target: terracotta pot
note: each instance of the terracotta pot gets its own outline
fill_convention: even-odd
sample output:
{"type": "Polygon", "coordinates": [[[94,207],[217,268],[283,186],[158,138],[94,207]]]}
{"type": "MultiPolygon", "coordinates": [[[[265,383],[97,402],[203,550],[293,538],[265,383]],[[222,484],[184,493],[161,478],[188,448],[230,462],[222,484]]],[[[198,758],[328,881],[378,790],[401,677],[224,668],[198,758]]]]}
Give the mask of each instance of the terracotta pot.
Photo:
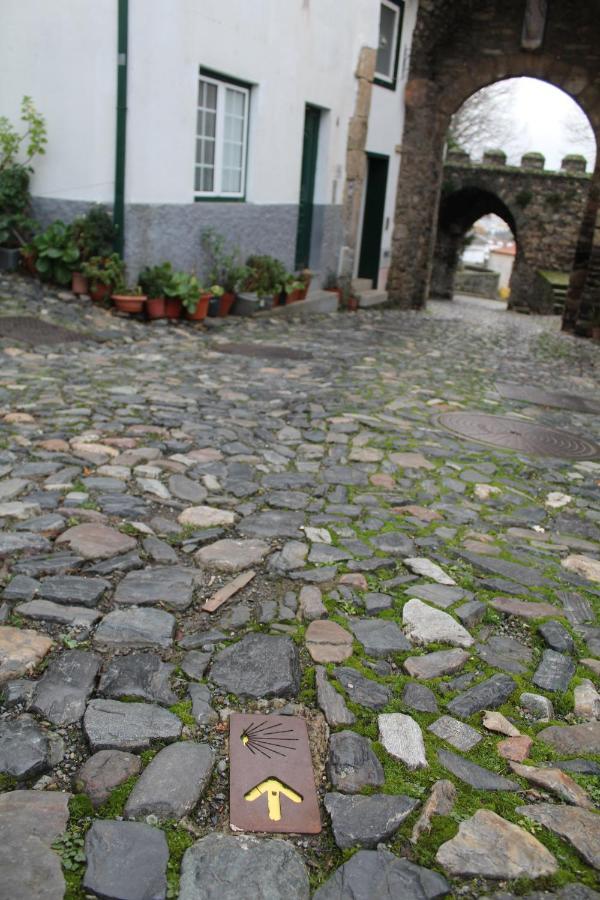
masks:
{"type": "Polygon", "coordinates": [[[146,301],[146,311],[148,319],[155,319],[164,318],[166,314],[165,311],[165,304],[166,302],[164,297],[148,297],[146,301]]]}
{"type": "Polygon", "coordinates": [[[22,254],[21,258],[21,262],[24,269],[32,276],[37,277],[38,273],[36,267],[36,253],[28,253],[26,254],[22,254]]]}
{"type": "Polygon", "coordinates": [[[286,305],[293,304],[291,303],[297,302],[302,299],[301,295],[302,291],[297,289],[286,294],[286,305]]]}
{"type": "Polygon", "coordinates": [[[88,292],[92,300],[98,302],[104,301],[110,294],[111,290],[110,286],[96,282],[96,283],[89,284],[88,292]]]}
{"type": "Polygon", "coordinates": [[[178,319],[181,317],[182,307],[182,301],[178,298],[167,297],[165,300],[165,317],[169,319],[178,319]]]}
{"type": "Polygon", "coordinates": [[[224,317],[228,316],[233,305],[235,301],[236,297],[235,293],[224,293],[219,299],[219,304],[218,317],[224,317]]]}
{"type": "Polygon", "coordinates": [[[130,314],[139,313],[142,311],[147,298],[141,295],[121,295],[115,294],[110,296],[117,309],[130,314]]]}
{"type": "Polygon", "coordinates": [[[350,311],[356,311],[358,308],[358,298],[354,297],[350,297],[347,302],[347,309],[350,311]]]}
{"type": "Polygon", "coordinates": [[[307,296],[309,284],[302,289],[298,292],[299,294],[298,300],[304,300],[307,296]]]}
{"type": "Polygon", "coordinates": [[[72,275],[71,289],[73,293],[79,295],[88,293],[88,280],[82,273],[78,272],[74,272],[72,275]]]}
{"type": "Polygon", "coordinates": [[[191,313],[186,310],[186,317],[188,320],[201,321],[207,317],[209,305],[211,297],[210,293],[200,294],[195,312],[191,313]]]}

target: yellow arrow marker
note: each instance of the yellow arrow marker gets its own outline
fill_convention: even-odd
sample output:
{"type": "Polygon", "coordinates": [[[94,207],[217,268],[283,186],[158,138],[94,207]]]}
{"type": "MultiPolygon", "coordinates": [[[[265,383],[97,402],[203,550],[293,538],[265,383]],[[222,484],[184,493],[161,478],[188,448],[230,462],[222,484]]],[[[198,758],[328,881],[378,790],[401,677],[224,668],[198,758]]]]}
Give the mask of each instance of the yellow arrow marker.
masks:
{"type": "Polygon", "coordinates": [[[251,802],[259,798],[265,793],[267,794],[269,819],[273,821],[281,821],[281,812],[280,795],[284,795],[290,800],[295,803],[302,803],[302,797],[275,778],[270,778],[261,783],[249,791],[244,796],[245,800],[251,802]]]}

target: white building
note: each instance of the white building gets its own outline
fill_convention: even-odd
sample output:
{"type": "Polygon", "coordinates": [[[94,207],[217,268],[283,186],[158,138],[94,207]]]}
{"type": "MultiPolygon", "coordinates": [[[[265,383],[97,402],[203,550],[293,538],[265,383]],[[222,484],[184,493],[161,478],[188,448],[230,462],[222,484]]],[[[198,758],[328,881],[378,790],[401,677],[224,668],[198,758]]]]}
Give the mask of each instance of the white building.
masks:
{"type": "Polygon", "coordinates": [[[362,187],[361,223],[354,255],[354,273],[376,277],[385,273],[389,253],[403,120],[403,92],[418,0],[92,0],[0,0],[0,113],[16,122],[22,95],[29,95],[48,121],[48,154],[36,160],[32,188],[40,221],[61,218],[68,221],[95,201],[123,210],[125,253],[130,270],[168,258],[181,269],[201,267],[200,233],[212,225],[248,252],[264,252],[278,256],[291,268],[307,264],[322,274],[338,268],[344,236],[343,211],[350,123],[362,85],[355,75],[363,47],[379,48],[365,140],[369,177],[362,187]]]}

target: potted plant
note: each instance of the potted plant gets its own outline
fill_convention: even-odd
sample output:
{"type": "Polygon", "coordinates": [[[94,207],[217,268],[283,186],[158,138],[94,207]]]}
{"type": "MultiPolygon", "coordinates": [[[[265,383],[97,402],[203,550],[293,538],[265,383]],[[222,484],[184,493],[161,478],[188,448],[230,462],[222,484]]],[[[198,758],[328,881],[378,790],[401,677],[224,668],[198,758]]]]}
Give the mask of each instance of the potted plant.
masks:
{"type": "Polygon", "coordinates": [[[175,272],[166,288],[166,305],[165,309],[167,318],[175,319],[180,317],[183,307],[186,311],[187,318],[203,319],[207,314],[210,294],[203,292],[198,279],[194,275],[184,272],[175,272]]]}
{"type": "Polygon", "coordinates": [[[304,288],[305,288],[304,282],[292,277],[284,286],[285,298],[286,305],[302,300],[305,296],[304,288]]]}
{"type": "Polygon", "coordinates": [[[71,228],[59,219],[52,223],[42,232],[34,237],[32,243],[35,253],[35,268],[43,279],[62,285],[70,283],[73,270],[75,265],[79,259],[79,251],[73,239],[71,228]]]}
{"type": "MultiPolygon", "coordinates": [[[[221,306],[225,293],[224,289],[218,285],[212,285],[209,290],[210,296],[208,311],[209,317],[223,317],[228,315],[229,309],[222,313],[221,306]]],[[[235,299],[235,295],[233,295],[233,300],[235,299]]]]}
{"type": "Polygon", "coordinates": [[[116,287],[115,291],[111,295],[111,299],[119,310],[130,314],[141,313],[148,298],[142,293],[142,288],[138,285],[133,288],[128,288],[123,281],[116,287]]]}
{"type": "Polygon", "coordinates": [[[305,299],[308,293],[313,274],[311,270],[305,267],[299,274],[298,278],[303,284],[303,291],[302,295],[300,299],[305,299]]]}
{"type": "MultiPolygon", "coordinates": [[[[73,238],[78,248],[81,262],[85,262],[94,257],[106,257],[111,254],[116,236],[116,229],[108,211],[102,205],[93,205],[85,216],[77,218],[72,225],[73,238]]],[[[88,286],[87,279],[82,271],[74,271],[72,277],[72,292],[78,294],[88,293],[88,286]]]]}
{"type": "Polygon", "coordinates": [[[244,290],[255,293],[261,299],[272,298],[271,306],[278,306],[285,283],[290,277],[280,261],[269,255],[252,255],[247,260],[246,265],[248,272],[244,284],[244,290]]]}
{"type": "Polygon", "coordinates": [[[44,118],[36,110],[30,97],[24,96],[21,103],[21,120],[25,126],[21,134],[6,117],[0,116],[0,269],[16,269],[22,249],[35,230],[36,224],[29,216],[31,199],[29,191],[30,174],[33,170],[29,164],[35,155],[44,155],[47,141],[44,118]],[[17,162],[17,156],[21,151],[26,157],[24,162],[17,162]]]}
{"type": "Polygon", "coordinates": [[[149,319],[165,318],[166,314],[166,299],[167,291],[173,277],[173,270],[169,261],[162,264],[143,269],[139,276],[139,283],[147,297],[146,306],[146,312],[149,319]]]}
{"type": "Polygon", "coordinates": [[[125,269],[123,261],[118,254],[114,253],[109,256],[95,256],[82,265],[82,272],[88,280],[90,297],[95,301],[101,301],[107,298],[124,280],[125,269]]]}
{"type": "Polygon", "coordinates": [[[213,229],[209,228],[204,231],[201,238],[203,251],[206,262],[205,273],[205,282],[221,288],[222,292],[219,296],[218,312],[214,314],[223,317],[228,315],[235,301],[237,289],[245,280],[248,274],[247,269],[240,261],[240,250],[236,245],[227,250],[225,238],[213,229]]]}

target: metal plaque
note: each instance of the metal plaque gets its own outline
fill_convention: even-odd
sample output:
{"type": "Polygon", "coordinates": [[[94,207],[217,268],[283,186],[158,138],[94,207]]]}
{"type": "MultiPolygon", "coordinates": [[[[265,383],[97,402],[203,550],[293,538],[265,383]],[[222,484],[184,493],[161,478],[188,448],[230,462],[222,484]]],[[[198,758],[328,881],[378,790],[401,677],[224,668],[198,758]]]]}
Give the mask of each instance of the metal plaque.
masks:
{"type": "Polygon", "coordinates": [[[232,829],[251,832],[316,834],[322,831],[306,724],[302,718],[292,716],[233,714],[229,717],[230,789],[230,824],[232,829]]]}
{"type": "Polygon", "coordinates": [[[211,350],[219,353],[260,358],[275,359],[307,360],[312,358],[311,352],[280,346],[275,344],[261,343],[246,343],[216,342],[211,345],[211,350]]]}
{"type": "Polygon", "coordinates": [[[543,456],[559,459],[592,460],[600,454],[600,447],[594,442],[562,430],[535,424],[511,417],[480,413],[453,412],[441,414],[435,418],[438,423],[457,436],[496,447],[514,450],[529,455],[543,456]]]}
{"type": "Polygon", "coordinates": [[[0,337],[29,343],[35,345],[53,345],[68,342],[93,339],[90,335],[64,328],[34,317],[22,316],[5,316],[0,318],[0,337]]]}
{"type": "Polygon", "coordinates": [[[510,382],[497,382],[496,387],[502,397],[539,405],[585,413],[600,415],[600,402],[584,397],[566,392],[548,391],[544,389],[510,382]]]}

